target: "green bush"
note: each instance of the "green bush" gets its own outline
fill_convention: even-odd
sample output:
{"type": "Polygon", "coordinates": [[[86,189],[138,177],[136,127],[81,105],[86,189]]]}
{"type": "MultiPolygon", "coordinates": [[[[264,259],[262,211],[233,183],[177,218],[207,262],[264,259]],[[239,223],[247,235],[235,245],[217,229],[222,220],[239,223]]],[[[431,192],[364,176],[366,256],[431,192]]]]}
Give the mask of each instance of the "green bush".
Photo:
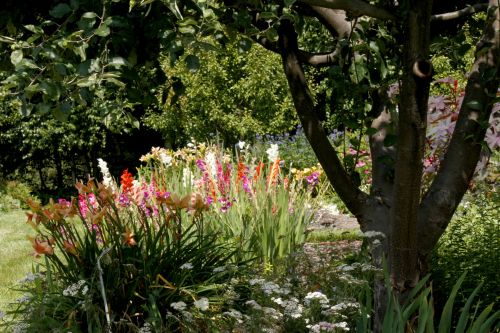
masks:
{"type": "Polygon", "coordinates": [[[31,188],[25,183],[18,181],[12,180],[14,181],[0,181],[0,211],[9,211],[15,209],[21,209],[19,208],[27,209],[28,207],[26,201],[33,198],[31,188]]]}
{"type": "Polygon", "coordinates": [[[467,276],[464,281],[457,297],[457,302],[465,302],[466,298],[480,282],[484,284],[478,294],[478,298],[486,305],[496,301],[496,309],[499,309],[500,289],[500,276],[498,272],[500,265],[500,193],[494,189],[481,185],[474,192],[467,194],[434,252],[431,262],[431,273],[433,278],[434,292],[437,308],[443,308],[446,297],[451,291],[457,277],[467,271],[467,276]]]}

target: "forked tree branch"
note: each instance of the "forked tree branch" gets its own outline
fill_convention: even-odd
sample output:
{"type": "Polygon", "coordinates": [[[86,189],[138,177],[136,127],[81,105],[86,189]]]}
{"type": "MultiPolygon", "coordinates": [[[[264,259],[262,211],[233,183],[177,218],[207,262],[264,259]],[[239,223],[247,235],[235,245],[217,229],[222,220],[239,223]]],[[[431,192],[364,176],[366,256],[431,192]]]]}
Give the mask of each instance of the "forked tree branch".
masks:
{"type": "MultiPolygon", "coordinates": [[[[298,59],[302,62],[316,67],[329,66],[337,62],[340,53],[338,49],[334,50],[335,51],[324,53],[313,53],[301,50],[297,50],[297,55],[298,59]]],[[[254,39],[258,43],[268,50],[279,54],[281,53],[278,46],[278,43],[271,41],[264,37],[259,37],[254,39]]]]}
{"type": "Polygon", "coordinates": [[[323,127],[314,110],[314,105],[313,98],[309,90],[301,64],[298,57],[297,35],[290,21],[283,20],[278,30],[280,47],[285,74],[287,78],[296,110],[303,127],[305,134],[326,174],[329,180],[349,210],[356,216],[361,216],[363,213],[363,208],[368,196],[359,189],[347,174],[340,161],[335,150],[330,143],[323,127]]]}
{"type": "Polygon", "coordinates": [[[476,4],[456,11],[439,14],[436,14],[431,16],[431,20],[432,22],[437,21],[444,21],[456,19],[464,16],[472,14],[479,11],[485,11],[488,7],[488,3],[482,3],[480,4],[476,4]]]}
{"type": "Polygon", "coordinates": [[[302,3],[307,4],[311,6],[316,6],[333,9],[338,9],[343,10],[350,14],[354,16],[368,16],[384,20],[394,20],[397,18],[386,9],[375,6],[361,0],[298,0],[302,3]]]}
{"type": "Polygon", "coordinates": [[[498,4],[498,0],[489,0],[490,8],[485,30],[482,37],[476,47],[476,59],[469,76],[462,105],[452,138],[439,170],[429,190],[426,194],[421,204],[419,218],[419,240],[421,256],[428,256],[446,228],[463,196],[467,190],[474,173],[479,157],[486,131],[486,127],[481,125],[489,120],[492,109],[492,105],[500,83],[500,16],[498,4]]]}

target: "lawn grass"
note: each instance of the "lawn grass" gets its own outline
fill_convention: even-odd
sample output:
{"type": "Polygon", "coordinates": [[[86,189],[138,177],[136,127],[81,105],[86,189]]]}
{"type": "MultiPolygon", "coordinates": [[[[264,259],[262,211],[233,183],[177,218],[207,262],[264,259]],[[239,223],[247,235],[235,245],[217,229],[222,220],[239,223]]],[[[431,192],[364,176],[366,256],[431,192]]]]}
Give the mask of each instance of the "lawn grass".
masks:
{"type": "Polygon", "coordinates": [[[8,304],[20,297],[20,293],[11,289],[16,286],[16,283],[32,270],[32,266],[36,263],[33,256],[33,250],[26,236],[35,234],[33,230],[26,222],[26,216],[24,211],[20,210],[16,210],[8,212],[0,212],[0,305],[0,309],[5,310],[8,304]]]}
{"type": "Polygon", "coordinates": [[[357,229],[322,229],[318,230],[315,230],[309,233],[307,237],[307,242],[315,243],[322,242],[330,242],[346,240],[351,240],[349,241],[358,240],[362,240],[363,238],[361,232],[357,229]]]}

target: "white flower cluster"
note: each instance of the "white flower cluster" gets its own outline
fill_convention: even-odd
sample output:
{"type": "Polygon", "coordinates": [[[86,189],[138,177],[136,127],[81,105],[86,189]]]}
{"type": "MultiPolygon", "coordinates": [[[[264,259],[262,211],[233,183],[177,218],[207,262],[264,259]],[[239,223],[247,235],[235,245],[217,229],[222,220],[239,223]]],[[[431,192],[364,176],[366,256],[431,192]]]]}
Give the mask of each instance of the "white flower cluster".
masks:
{"type": "Polygon", "coordinates": [[[12,333],[23,333],[27,332],[28,328],[30,327],[28,323],[22,322],[17,324],[16,325],[13,329],[12,333]]]}
{"type": "Polygon", "coordinates": [[[204,311],[208,310],[209,306],[209,300],[206,298],[204,297],[199,299],[195,301],[194,302],[194,306],[200,310],[200,311],[204,311]]]}
{"type": "Polygon", "coordinates": [[[268,158],[268,159],[270,162],[274,162],[278,157],[279,159],[279,149],[278,144],[271,144],[270,149],[269,147],[266,151],[268,158]]]}
{"type": "Polygon", "coordinates": [[[237,320],[238,323],[242,323],[243,321],[243,315],[238,311],[234,309],[230,309],[230,310],[223,313],[223,315],[231,317],[237,320]]]}
{"type": "Polygon", "coordinates": [[[42,277],[40,273],[38,273],[30,274],[32,273],[28,274],[22,279],[18,281],[20,282],[18,283],[22,284],[26,284],[34,281],[41,278],[42,277]]]}
{"type": "Polygon", "coordinates": [[[185,270],[189,270],[193,269],[193,265],[190,263],[185,263],[179,267],[181,268],[179,269],[185,270]]]}
{"type": "Polygon", "coordinates": [[[80,292],[82,296],[86,295],[89,289],[87,285],[85,280],[79,280],[78,282],[71,285],[64,290],[63,293],[64,296],[73,296],[71,297],[77,296],[79,292],[80,292]]]}
{"type": "Polygon", "coordinates": [[[329,302],[329,301],[328,297],[324,294],[318,291],[314,291],[316,292],[310,292],[305,296],[304,300],[304,304],[307,306],[309,306],[313,300],[317,300],[321,305],[322,307],[324,306],[328,306],[329,302]]]}
{"type": "Polygon", "coordinates": [[[187,306],[185,302],[181,301],[177,302],[174,302],[169,305],[174,309],[178,311],[182,311],[186,309],[187,306]]]}
{"type": "Polygon", "coordinates": [[[249,284],[253,286],[254,285],[260,285],[261,289],[266,295],[279,294],[286,295],[290,293],[290,289],[286,287],[281,287],[277,284],[271,281],[266,281],[265,279],[259,278],[255,278],[257,279],[253,279],[249,280],[249,284]]]}
{"type": "Polygon", "coordinates": [[[305,327],[309,328],[309,332],[313,333],[328,332],[335,332],[339,330],[348,331],[350,330],[347,323],[345,322],[335,323],[331,323],[323,321],[313,325],[308,325],[305,327]]]}
{"type": "Polygon", "coordinates": [[[342,313],[340,312],[358,310],[360,306],[359,303],[353,302],[349,302],[347,303],[341,303],[334,305],[327,309],[321,312],[324,315],[328,316],[333,315],[338,315],[342,313]]]}
{"type": "Polygon", "coordinates": [[[302,314],[304,309],[302,305],[300,304],[298,299],[294,297],[293,297],[288,300],[284,300],[280,305],[284,308],[284,315],[291,317],[296,319],[302,317],[302,314]]]}
{"type": "Polygon", "coordinates": [[[98,159],[98,165],[102,174],[103,174],[103,183],[105,186],[111,188],[114,192],[115,188],[114,183],[112,178],[108,167],[106,162],[103,159],[99,158],[98,159]]]}
{"type": "Polygon", "coordinates": [[[150,323],[145,323],[143,327],[140,328],[138,332],[141,333],[153,333],[152,328],[150,323]]]}

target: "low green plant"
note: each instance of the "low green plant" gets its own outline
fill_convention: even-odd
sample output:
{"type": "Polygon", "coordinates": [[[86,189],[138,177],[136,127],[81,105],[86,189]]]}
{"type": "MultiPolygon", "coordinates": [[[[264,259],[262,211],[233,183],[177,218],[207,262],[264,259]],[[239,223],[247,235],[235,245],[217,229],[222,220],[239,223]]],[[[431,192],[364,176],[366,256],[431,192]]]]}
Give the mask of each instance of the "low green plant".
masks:
{"type": "MultiPolygon", "coordinates": [[[[414,332],[421,333],[425,332],[429,333],[436,332],[442,333],[453,332],[458,333],[469,332],[473,333],[480,332],[490,332],[500,328],[500,311],[493,312],[493,303],[483,308],[480,302],[473,303],[481,286],[481,284],[476,287],[466,300],[456,321],[453,320],[453,310],[457,308],[455,301],[459,290],[466,277],[465,273],[461,275],[454,285],[450,294],[448,295],[445,306],[440,314],[436,313],[434,308],[433,287],[431,286],[426,287],[430,276],[429,275],[422,279],[410,292],[405,298],[407,299],[401,305],[397,296],[392,290],[388,274],[386,272],[385,276],[388,293],[388,303],[382,325],[382,333],[414,332]]],[[[370,332],[368,326],[359,325],[358,332],[370,332]]]]}

